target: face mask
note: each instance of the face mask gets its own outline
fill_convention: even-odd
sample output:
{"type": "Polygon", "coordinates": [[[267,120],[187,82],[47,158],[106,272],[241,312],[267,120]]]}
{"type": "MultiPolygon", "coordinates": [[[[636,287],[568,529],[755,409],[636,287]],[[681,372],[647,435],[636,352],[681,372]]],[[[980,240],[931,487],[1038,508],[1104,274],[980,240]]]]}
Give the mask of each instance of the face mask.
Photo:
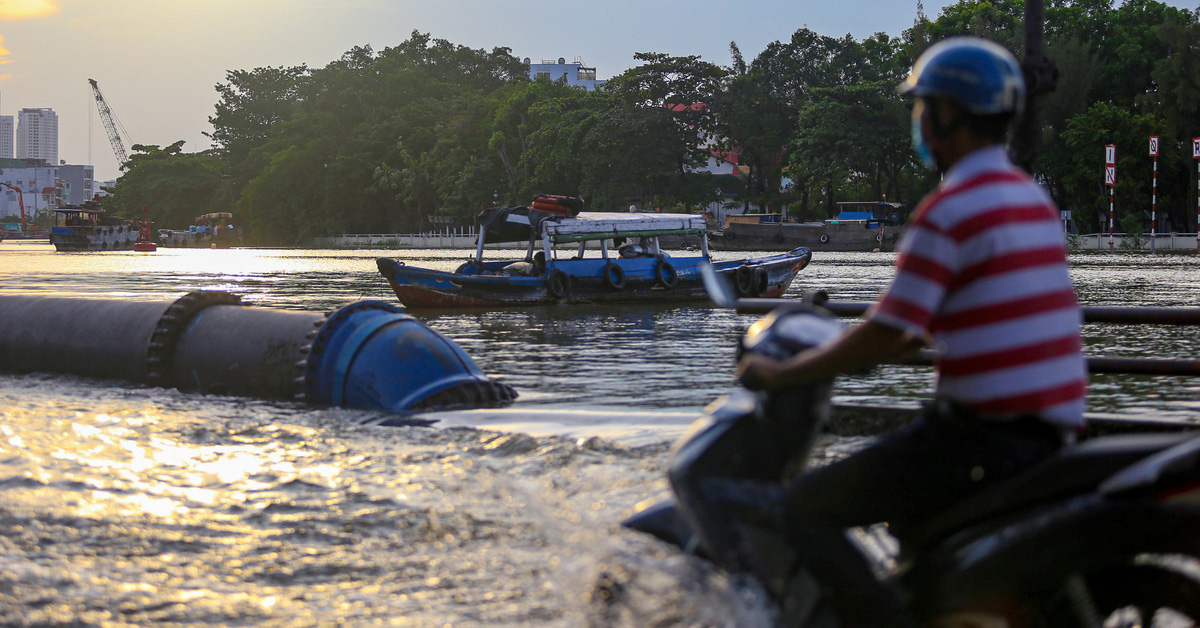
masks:
{"type": "Polygon", "coordinates": [[[916,115],[912,116],[911,133],[912,145],[918,158],[924,166],[931,170],[937,170],[938,166],[934,155],[930,146],[924,137],[920,117],[916,115]]]}

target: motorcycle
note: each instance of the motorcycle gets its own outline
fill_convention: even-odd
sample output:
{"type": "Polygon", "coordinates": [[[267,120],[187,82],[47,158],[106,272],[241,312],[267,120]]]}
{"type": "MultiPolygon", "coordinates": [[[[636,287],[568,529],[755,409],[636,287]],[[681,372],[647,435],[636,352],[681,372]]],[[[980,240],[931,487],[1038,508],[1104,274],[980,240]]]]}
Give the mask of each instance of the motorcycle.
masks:
{"type": "MultiPolygon", "coordinates": [[[[1066,447],[1027,471],[930,517],[913,541],[898,550],[887,537],[870,552],[881,580],[899,594],[920,626],[1081,626],[1200,625],[1200,431],[1127,434],[1090,438],[1066,447]]],[[[799,564],[787,542],[777,510],[783,482],[811,465],[814,446],[830,415],[832,382],[821,382],[777,392],[738,391],[714,401],[673,446],[668,472],[672,497],[639,512],[623,523],[707,559],[727,571],[753,575],[775,604],[780,626],[835,626],[839,623],[822,595],[822,585],[799,564]]],[[[811,300],[799,306],[779,308],[752,326],[740,341],[738,356],[754,351],[781,360],[834,339],[842,332],[840,323],[811,300]]],[[[859,530],[861,537],[881,534],[859,530]]]]}

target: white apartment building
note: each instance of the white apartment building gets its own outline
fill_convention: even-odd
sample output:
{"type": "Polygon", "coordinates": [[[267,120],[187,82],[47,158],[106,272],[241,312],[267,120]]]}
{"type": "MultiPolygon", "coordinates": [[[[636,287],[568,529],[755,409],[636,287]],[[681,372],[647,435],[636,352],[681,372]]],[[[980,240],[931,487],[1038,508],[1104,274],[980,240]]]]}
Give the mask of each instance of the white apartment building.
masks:
{"type": "Polygon", "coordinates": [[[0,159],[11,159],[15,157],[14,148],[14,137],[15,129],[13,116],[0,116],[0,159]]]}
{"type": "Polygon", "coordinates": [[[543,60],[539,63],[535,63],[528,57],[523,60],[529,67],[529,76],[533,79],[544,77],[552,81],[564,79],[568,85],[580,87],[590,91],[597,89],[605,84],[607,80],[597,80],[596,68],[586,67],[581,58],[577,57],[574,62],[568,64],[562,56],[556,60],[543,60]]]}
{"type": "Polygon", "coordinates": [[[18,113],[18,123],[16,131],[15,154],[16,159],[41,159],[51,165],[58,164],[58,116],[51,108],[23,108],[18,113]]]}
{"type": "Polygon", "coordinates": [[[19,195],[8,186],[0,186],[0,216],[11,216],[18,215],[21,209],[19,202],[23,201],[25,214],[30,221],[43,211],[57,206],[58,184],[55,167],[27,167],[23,168],[0,168],[0,181],[20,189],[23,193],[19,195]]]}

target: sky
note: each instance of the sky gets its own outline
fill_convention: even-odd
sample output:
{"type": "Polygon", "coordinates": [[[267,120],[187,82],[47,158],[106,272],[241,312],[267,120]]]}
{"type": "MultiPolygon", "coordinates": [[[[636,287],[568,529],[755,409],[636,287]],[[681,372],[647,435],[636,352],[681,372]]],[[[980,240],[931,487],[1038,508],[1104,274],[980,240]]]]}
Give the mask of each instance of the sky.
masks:
{"type": "MultiPolygon", "coordinates": [[[[120,173],[87,80],[94,78],[127,136],[124,144],[168,145],[183,139],[187,153],[210,148],[208,120],[218,99],[215,88],[227,71],[272,66],[323,67],[357,45],[381,50],[406,40],[414,29],[471,48],[509,47],[518,58],[574,60],[578,57],[597,70],[599,78],[610,78],[636,64],[633,55],[639,51],[698,56],[722,66],[730,64],[729,43],[736,42],[748,62],[773,41],[789,39],[794,31],[804,26],[824,35],[864,38],[881,31],[897,37],[914,23],[917,0],[603,0],[550,1],[546,0],[335,0],[0,0],[0,115],[14,115],[22,108],[53,108],[59,117],[59,158],[71,164],[94,164],[97,181],[114,180],[120,173]]],[[[925,0],[924,11],[933,19],[951,1],[925,0]]],[[[1166,0],[1171,5],[1195,10],[1197,0],[1166,0]]]]}

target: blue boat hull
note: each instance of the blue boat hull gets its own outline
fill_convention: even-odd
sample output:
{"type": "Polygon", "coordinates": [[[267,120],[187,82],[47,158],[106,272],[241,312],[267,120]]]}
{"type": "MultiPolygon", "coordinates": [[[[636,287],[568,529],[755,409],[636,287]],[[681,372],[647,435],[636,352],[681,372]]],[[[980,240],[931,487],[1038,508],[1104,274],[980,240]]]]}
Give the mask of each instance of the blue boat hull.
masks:
{"type": "MultiPolygon", "coordinates": [[[[490,307],[508,305],[703,301],[708,299],[699,270],[707,260],[701,256],[662,259],[654,257],[564,260],[550,261],[544,274],[532,276],[504,274],[502,269],[512,261],[465,264],[452,273],[414,267],[389,258],[376,259],[379,270],[404,306],[410,308],[490,307]]],[[[782,295],[811,258],[809,250],[802,248],[770,257],[712,263],[717,273],[728,277],[741,296],[777,297],[782,295]]]]}

